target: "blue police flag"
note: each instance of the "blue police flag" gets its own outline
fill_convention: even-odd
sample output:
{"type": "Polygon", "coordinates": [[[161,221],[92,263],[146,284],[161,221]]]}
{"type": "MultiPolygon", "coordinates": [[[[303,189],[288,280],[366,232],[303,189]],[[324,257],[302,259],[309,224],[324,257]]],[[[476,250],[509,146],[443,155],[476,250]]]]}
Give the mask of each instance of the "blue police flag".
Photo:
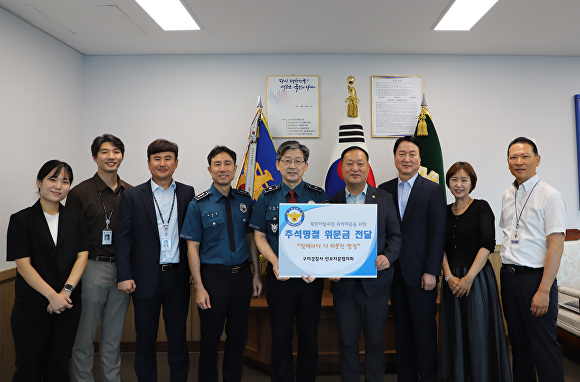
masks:
{"type": "Polygon", "coordinates": [[[280,183],[282,180],[281,174],[276,167],[276,150],[264,116],[262,112],[262,107],[260,99],[257,112],[251,125],[248,143],[243,163],[240,170],[236,184],[236,189],[244,189],[250,193],[254,202],[255,203],[262,190],[273,185],[280,183]]]}

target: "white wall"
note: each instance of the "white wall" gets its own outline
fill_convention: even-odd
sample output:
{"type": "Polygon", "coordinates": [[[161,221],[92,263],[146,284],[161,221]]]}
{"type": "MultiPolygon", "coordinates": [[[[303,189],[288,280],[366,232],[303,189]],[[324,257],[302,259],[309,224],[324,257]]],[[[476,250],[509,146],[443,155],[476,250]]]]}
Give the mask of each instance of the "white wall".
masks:
{"type": "Polygon", "coordinates": [[[69,162],[75,171],[79,168],[82,125],[83,77],[84,57],[79,53],[4,10],[0,8],[0,93],[0,140],[2,147],[2,181],[3,201],[0,205],[0,270],[14,267],[14,262],[5,262],[6,234],[9,218],[11,214],[34,203],[37,199],[35,182],[37,173],[43,163],[50,159],[60,159],[69,162]]]}
{"type": "Polygon", "coordinates": [[[322,185],[347,96],[346,77],[355,75],[359,105],[377,181],[382,182],[397,175],[392,160],[393,138],[370,138],[370,75],[422,75],[425,95],[442,144],[445,169],[458,160],[470,161],[478,174],[478,185],[472,196],[490,201],[498,221],[502,193],[513,180],[507,167],[506,148],[512,138],[523,134],[536,140],[542,157],[539,175],[561,191],[568,206],[568,228],[580,227],[573,100],[573,95],[580,92],[580,58],[564,57],[335,55],[228,55],[224,56],[155,56],[87,57],[83,141],[83,176],[90,176],[95,170],[88,148],[94,136],[110,131],[122,138],[127,146],[126,159],[120,171],[123,178],[136,185],[149,178],[146,163],[146,147],[154,138],[163,137],[177,142],[180,147],[180,163],[175,178],[195,186],[197,193],[209,187],[210,178],[206,171],[206,155],[215,144],[226,144],[243,156],[250,122],[254,114],[257,94],[266,95],[266,75],[295,74],[320,74],[320,109],[321,137],[302,140],[311,150],[310,166],[305,176],[307,181],[322,185]]]}

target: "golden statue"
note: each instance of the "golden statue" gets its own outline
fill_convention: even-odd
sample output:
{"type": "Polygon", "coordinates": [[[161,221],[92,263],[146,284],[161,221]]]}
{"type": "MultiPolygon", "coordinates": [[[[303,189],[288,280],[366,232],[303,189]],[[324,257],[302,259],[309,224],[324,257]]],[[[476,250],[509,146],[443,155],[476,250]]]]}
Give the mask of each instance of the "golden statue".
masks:
{"type": "Polygon", "coordinates": [[[352,118],[358,117],[358,106],[359,100],[357,97],[356,90],[354,86],[355,79],[352,75],[347,78],[349,97],[344,102],[349,102],[347,114],[348,117],[354,117],[352,118]]]}

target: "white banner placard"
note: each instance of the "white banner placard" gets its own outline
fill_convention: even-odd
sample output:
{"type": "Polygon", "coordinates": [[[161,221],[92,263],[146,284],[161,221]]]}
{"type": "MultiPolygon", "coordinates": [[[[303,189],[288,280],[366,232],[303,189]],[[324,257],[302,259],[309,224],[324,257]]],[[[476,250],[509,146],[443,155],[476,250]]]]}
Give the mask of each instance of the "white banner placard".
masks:
{"type": "Polygon", "coordinates": [[[284,277],[299,277],[307,275],[315,277],[368,278],[376,277],[377,273],[375,263],[377,255],[377,206],[372,204],[358,205],[336,204],[306,204],[280,203],[279,208],[279,276],[284,277]]]}

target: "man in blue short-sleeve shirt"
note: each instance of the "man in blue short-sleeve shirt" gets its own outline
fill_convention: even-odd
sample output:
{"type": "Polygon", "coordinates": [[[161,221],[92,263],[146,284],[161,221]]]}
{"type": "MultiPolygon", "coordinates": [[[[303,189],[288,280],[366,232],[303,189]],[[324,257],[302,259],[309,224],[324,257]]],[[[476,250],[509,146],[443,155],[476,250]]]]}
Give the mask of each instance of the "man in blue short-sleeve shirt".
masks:
{"type": "Polygon", "coordinates": [[[286,141],[278,148],[276,165],[282,176],[283,182],[264,190],[256,202],[249,227],[255,229],[254,238],[259,251],[269,262],[266,273],[267,297],[272,337],[271,357],[272,363],[272,381],[294,381],[292,342],[294,316],[296,316],[296,329],[298,340],[298,356],[296,372],[296,381],[315,381],[318,364],[318,327],[323,287],[323,280],[307,276],[297,279],[280,278],[278,268],[278,236],[279,224],[278,211],[280,203],[328,203],[328,197],[323,189],[303,181],[303,176],[308,166],[309,149],[296,141],[286,141]]]}
{"type": "Polygon", "coordinates": [[[252,208],[252,199],[247,191],[232,189],[231,184],[236,172],[236,153],[224,146],[216,146],[208,155],[208,169],[214,182],[210,189],[198,195],[190,202],[180,236],[188,241],[188,258],[195,289],[196,301],[200,317],[200,329],[201,333],[198,377],[200,381],[218,382],[218,367],[217,360],[221,334],[227,319],[223,369],[223,381],[241,381],[243,353],[247,339],[249,310],[251,295],[258,296],[261,292],[262,286],[259,274],[258,256],[249,224],[252,208]],[[250,258],[252,262],[255,275],[252,281],[250,258]]]}

